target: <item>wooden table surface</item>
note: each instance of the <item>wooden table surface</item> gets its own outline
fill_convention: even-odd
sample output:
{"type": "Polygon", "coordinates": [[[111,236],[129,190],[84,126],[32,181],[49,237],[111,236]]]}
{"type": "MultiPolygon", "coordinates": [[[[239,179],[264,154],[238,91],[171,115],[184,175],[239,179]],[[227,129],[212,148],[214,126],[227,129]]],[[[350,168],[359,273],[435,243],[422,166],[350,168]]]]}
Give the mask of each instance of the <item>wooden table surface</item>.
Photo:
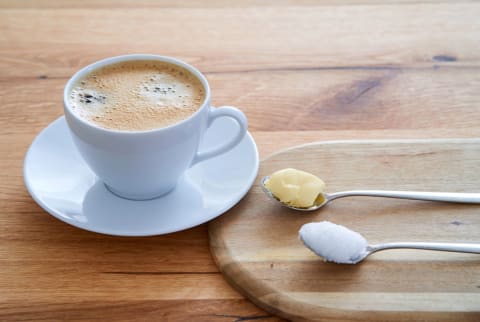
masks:
{"type": "Polygon", "coordinates": [[[62,89],[68,78],[82,66],[105,57],[129,53],[151,53],[173,56],[191,63],[205,73],[211,84],[214,105],[234,105],[245,111],[262,159],[277,150],[306,142],[336,139],[480,137],[480,3],[471,1],[421,0],[393,1],[374,0],[226,1],[121,1],[1,0],[0,5],[0,320],[85,320],[276,321],[280,319],[256,307],[228,285],[213,261],[209,251],[206,224],[181,232],[149,238],[125,238],[105,236],[74,228],[50,216],[31,199],[23,183],[22,162],[29,144],[43,128],[62,114],[62,89]]]}

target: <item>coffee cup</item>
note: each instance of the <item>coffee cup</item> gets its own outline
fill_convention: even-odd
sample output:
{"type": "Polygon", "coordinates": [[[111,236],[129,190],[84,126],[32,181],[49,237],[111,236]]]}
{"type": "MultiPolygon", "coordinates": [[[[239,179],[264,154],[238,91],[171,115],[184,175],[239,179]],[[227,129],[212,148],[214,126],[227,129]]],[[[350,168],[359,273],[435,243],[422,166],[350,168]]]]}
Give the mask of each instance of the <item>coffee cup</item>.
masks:
{"type": "MultiPolygon", "coordinates": [[[[64,91],[64,113],[74,143],[80,154],[91,169],[112,193],[124,198],[136,200],[147,200],[162,196],[174,189],[179,179],[187,169],[200,162],[227,152],[241,142],[247,132],[247,119],[239,109],[227,106],[215,108],[210,105],[211,96],[209,84],[203,74],[193,67],[179,60],[170,57],[142,54],[133,54],[103,59],[83,68],[73,75],[66,85],[64,91]],[[179,74],[189,74],[202,95],[191,101],[181,101],[185,105],[199,103],[192,112],[185,112],[179,107],[169,114],[182,114],[183,119],[156,127],[150,126],[146,129],[141,128],[123,129],[123,118],[115,119],[109,118],[103,123],[96,124],[78,112],[79,108],[73,100],[75,95],[79,95],[82,102],[91,102],[90,95],[77,93],[78,84],[86,77],[111,66],[128,65],[134,69],[137,62],[154,65],[167,65],[172,70],[184,70],[179,74]],[[219,145],[205,150],[199,150],[200,143],[208,127],[219,117],[232,118],[238,126],[235,135],[219,145]],[[108,124],[110,119],[113,124],[108,124]]],[[[169,105],[175,103],[176,97],[167,93],[169,86],[152,94],[155,99],[162,95],[163,101],[167,100],[169,105]]],[[[121,108],[135,117],[135,101],[130,100],[131,104],[123,104],[121,108]]],[[[188,85],[182,86],[186,90],[192,86],[188,85]]],[[[108,98],[108,93],[99,97],[108,98]]],[[[155,105],[152,111],[157,111],[155,105]]]]}

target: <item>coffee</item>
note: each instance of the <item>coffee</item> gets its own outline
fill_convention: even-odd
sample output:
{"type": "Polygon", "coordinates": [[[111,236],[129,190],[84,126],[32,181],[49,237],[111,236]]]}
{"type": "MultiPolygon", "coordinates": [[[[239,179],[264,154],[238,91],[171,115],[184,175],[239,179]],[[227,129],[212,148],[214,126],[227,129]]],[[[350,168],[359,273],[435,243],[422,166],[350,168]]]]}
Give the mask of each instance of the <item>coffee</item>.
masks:
{"type": "Polygon", "coordinates": [[[72,110],[77,116],[102,128],[125,131],[143,131],[165,127],[179,122],[187,118],[198,110],[203,103],[205,96],[204,87],[198,78],[185,68],[167,62],[150,60],[134,60],[113,64],[94,70],[79,80],[70,92],[69,102],[72,110]]]}

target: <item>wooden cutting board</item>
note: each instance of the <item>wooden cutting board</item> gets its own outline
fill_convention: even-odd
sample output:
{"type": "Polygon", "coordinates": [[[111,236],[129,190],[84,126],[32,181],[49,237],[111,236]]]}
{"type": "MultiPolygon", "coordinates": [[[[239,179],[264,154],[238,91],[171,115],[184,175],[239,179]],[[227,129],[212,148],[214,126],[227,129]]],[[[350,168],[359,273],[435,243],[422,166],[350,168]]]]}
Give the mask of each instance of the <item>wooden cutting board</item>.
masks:
{"type": "Polygon", "coordinates": [[[480,205],[467,205],[361,197],[354,197],[336,200],[316,213],[300,213],[280,207],[264,195],[259,186],[260,178],[282,168],[293,167],[316,174],[325,181],[329,192],[357,189],[370,189],[480,192],[480,139],[450,139],[446,140],[355,141],[322,142],[298,147],[280,152],[262,161],[258,177],[250,192],[235,208],[209,224],[210,247],[217,264],[229,283],[255,303],[270,312],[292,320],[353,321],[480,321],[480,255],[411,250],[393,250],[376,253],[359,265],[341,265],[324,262],[302,245],[297,236],[299,228],[307,222],[327,220],[360,232],[371,244],[398,241],[423,241],[480,243],[480,205]]]}

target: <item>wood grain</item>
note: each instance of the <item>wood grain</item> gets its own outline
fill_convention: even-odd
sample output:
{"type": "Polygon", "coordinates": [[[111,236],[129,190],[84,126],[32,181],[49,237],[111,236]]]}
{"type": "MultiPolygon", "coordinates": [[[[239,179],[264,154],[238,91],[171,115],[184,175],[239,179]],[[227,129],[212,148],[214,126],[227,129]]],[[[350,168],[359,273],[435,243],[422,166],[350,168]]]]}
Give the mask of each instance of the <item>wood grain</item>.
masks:
{"type": "MultiPolygon", "coordinates": [[[[129,0],[105,0],[101,1],[89,0],[85,0],[80,2],[72,0],[25,0],[21,1],[9,0],[3,0],[0,3],[0,8],[46,8],[50,9],[57,8],[141,8],[147,7],[150,8],[227,8],[266,7],[284,7],[301,6],[318,7],[336,5],[353,5],[390,4],[397,5],[401,4],[436,3],[448,3],[448,0],[407,0],[400,2],[396,0],[327,0],[323,1],[309,0],[266,0],[262,1],[252,0],[246,0],[241,2],[228,0],[227,1],[217,0],[213,0],[200,2],[195,0],[189,0],[178,2],[174,2],[167,0],[145,0],[137,1],[133,3],[129,0]]],[[[473,2],[472,0],[460,1],[463,2],[473,2]]]]}
{"type": "MultiPolygon", "coordinates": [[[[355,321],[362,319],[373,321],[477,321],[480,317],[480,260],[478,255],[406,250],[379,252],[358,265],[341,265],[324,262],[298,241],[298,230],[305,223],[326,220],[343,225],[361,233],[372,244],[399,241],[427,241],[479,243],[479,206],[472,206],[374,198],[348,198],[336,201],[318,212],[302,214],[279,206],[263,195],[258,180],[250,192],[232,211],[210,223],[209,230],[212,254],[227,280],[255,303],[270,311],[295,320],[336,320],[355,321]]],[[[364,189],[443,191],[477,191],[480,181],[480,177],[477,170],[480,166],[480,139],[469,140],[351,141],[311,144],[277,153],[263,161],[259,173],[259,178],[286,167],[293,167],[316,174],[326,181],[329,192],[364,189]]]]}
{"type": "MultiPolygon", "coordinates": [[[[227,284],[212,259],[208,247],[206,224],[180,233],[148,238],[122,238],[99,235],[75,229],[50,217],[30,198],[23,184],[22,164],[25,153],[35,136],[62,113],[61,97],[64,84],[77,69],[98,59],[126,53],[143,52],[174,56],[193,64],[205,73],[211,84],[214,105],[236,105],[246,113],[262,159],[280,149],[315,141],[340,139],[480,137],[478,122],[480,50],[480,3],[472,1],[425,0],[389,1],[372,0],[228,1],[106,0],[64,1],[58,0],[22,1],[0,0],[0,320],[97,321],[165,320],[180,321],[281,321],[249,302],[227,284]]],[[[331,288],[331,301],[340,296],[331,288]]]]}
{"type": "Polygon", "coordinates": [[[41,9],[5,9],[0,11],[0,29],[9,31],[0,35],[0,66],[3,77],[69,76],[80,67],[101,58],[127,53],[144,52],[174,56],[190,62],[205,72],[219,72],[265,70],[372,68],[425,67],[429,68],[435,65],[452,65],[462,67],[478,67],[480,48],[477,36],[480,3],[412,3],[388,4],[376,3],[365,5],[292,6],[231,8],[227,7],[214,8],[132,8],[125,10],[118,8],[61,8],[53,10],[41,9]]]}

